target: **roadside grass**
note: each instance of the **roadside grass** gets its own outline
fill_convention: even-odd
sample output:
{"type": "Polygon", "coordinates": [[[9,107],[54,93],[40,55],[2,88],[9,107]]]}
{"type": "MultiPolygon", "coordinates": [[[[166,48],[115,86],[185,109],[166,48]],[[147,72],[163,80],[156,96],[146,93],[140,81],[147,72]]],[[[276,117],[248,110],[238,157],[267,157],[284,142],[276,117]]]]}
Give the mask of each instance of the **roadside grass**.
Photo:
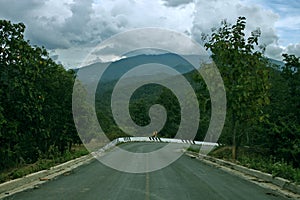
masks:
{"type": "MultiPolygon", "coordinates": [[[[240,147],[238,151],[238,157],[236,161],[232,161],[231,146],[220,146],[215,149],[209,153],[210,156],[221,159],[233,162],[249,168],[254,169],[271,174],[274,177],[279,177],[284,178],[293,182],[300,184],[300,168],[294,168],[291,163],[288,163],[282,159],[277,159],[276,157],[270,156],[262,149],[246,147],[240,147]]],[[[200,146],[191,146],[186,150],[199,153],[200,146]]]]}
{"type": "Polygon", "coordinates": [[[192,145],[194,144],[190,145],[187,149],[187,151],[196,152],[194,153],[199,153],[200,149],[201,146],[199,145],[192,145]]]}
{"type": "Polygon", "coordinates": [[[72,150],[67,152],[62,155],[53,157],[51,159],[47,158],[42,158],[38,159],[35,163],[30,164],[26,164],[20,165],[14,168],[8,169],[1,171],[0,176],[0,183],[15,179],[20,178],[29,174],[43,170],[48,169],[54,166],[68,161],[88,154],[89,153],[87,149],[82,145],[76,145],[71,148],[71,149],[72,150]]]}

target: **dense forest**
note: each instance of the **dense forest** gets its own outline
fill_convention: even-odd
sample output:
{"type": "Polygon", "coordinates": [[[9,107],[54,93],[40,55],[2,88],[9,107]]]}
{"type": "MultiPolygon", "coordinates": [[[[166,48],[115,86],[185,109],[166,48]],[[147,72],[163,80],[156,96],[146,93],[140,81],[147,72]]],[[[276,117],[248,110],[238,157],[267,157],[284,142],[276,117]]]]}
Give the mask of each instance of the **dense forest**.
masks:
{"type": "MultiPolygon", "coordinates": [[[[227,97],[227,111],[226,122],[219,143],[224,145],[231,146],[233,159],[238,159],[239,148],[249,146],[262,153],[267,157],[271,156],[277,160],[283,160],[296,167],[300,168],[300,58],[293,55],[283,54],[284,65],[276,65],[264,56],[264,46],[259,44],[260,30],[254,30],[248,38],[245,33],[246,21],[245,17],[239,17],[234,25],[222,21],[221,26],[213,30],[211,34],[203,35],[202,40],[206,49],[211,52],[212,58],[220,71],[224,81],[227,97]]],[[[32,45],[24,39],[25,24],[13,24],[8,21],[0,20],[0,67],[0,170],[16,166],[21,163],[33,163],[42,157],[49,158],[62,154],[70,149],[72,145],[81,143],[75,128],[72,115],[72,91],[76,73],[71,70],[67,71],[51,59],[45,49],[32,45]]],[[[130,113],[133,119],[139,126],[147,125],[149,121],[148,111],[151,105],[158,103],[166,108],[168,115],[167,123],[159,134],[162,137],[174,137],[177,131],[180,119],[180,108],[177,100],[170,90],[159,85],[151,84],[140,88],[131,96],[130,113]]],[[[110,139],[126,135],[116,125],[111,114],[110,103],[111,92],[117,80],[106,80],[98,90],[96,98],[96,108],[99,122],[110,139]]],[[[201,112],[201,116],[198,133],[195,140],[203,140],[210,121],[211,111],[209,92],[201,76],[194,71],[186,71],[184,75],[196,92],[201,112]]]]}

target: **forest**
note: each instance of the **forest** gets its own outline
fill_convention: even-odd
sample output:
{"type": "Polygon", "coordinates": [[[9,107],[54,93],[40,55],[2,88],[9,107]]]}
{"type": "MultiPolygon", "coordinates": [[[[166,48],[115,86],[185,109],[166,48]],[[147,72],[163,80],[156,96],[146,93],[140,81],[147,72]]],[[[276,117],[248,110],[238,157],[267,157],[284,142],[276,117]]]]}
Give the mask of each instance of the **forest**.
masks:
{"type": "Polygon", "coordinates": [[[72,92],[75,75],[74,71],[67,71],[62,66],[55,63],[49,56],[45,48],[30,45],[24,38],[25,25],[21,23],[13,25],[10,21],[0,20],[0,92],[0,172],[10,168],[27,164],[35,163],[38,159],[45,158],[49,159],[63,154],[71,149],[72,145],[81,143],[74,125],[72,114],[72,92]]]}
{"type": "MultiPolygon", "coordinates": [[[[230,147],[230,159],[241,161],[261,157],[263,161],[271,160],[271,165],[286,164],[287,168],[283,168],[283,173],[290,174],[287,169],[296,171],[289,179],[300,180],[300,152],[300,58],[294,55],[283,54],[283,64],[279,66],[264,56],[265,46],[258,43],[261,33],[259,29],[253,31],[248,37],[245,32],[247,18],[239,17],[235,24],[230,24],[224,19],[218,28],[212,29],[211,33],[201,35],[204,46],[210,53],[213,60],[221,73],[225,86],[227,99],[227,111],[226,122],[219,142],[222,147],[230,147]],[[249,152],[246,158],[241,156],[245,151],[249,152]]],[[[15,24],[5,20],[0,20],[0,138],[0,173],[8,169],[35,163],[41,158],[50,159],[61,156],[70,151],[72,146],[81,144],[73,121],[72,110],[72,92],[76,74],[75,70],[67,70],[61,65],[55,63],[49,56],[45,48],[30,45],[24,38],[25,25],[21,23],[15,24]]],[[[148,111],[151,105],[158,103],[166,108],[168,115],[167,123],[160,133],[160,137],[174,137],[178,128],[180,117],[180,108],[176,97],[166,88],[156,84],[144,86],[138,89],[131,98],[130,111],[133,120],[139,125],[145,125],[149,123],[148,111]]],[[[105,92],[98,92],[96,98],[96,108],[99,122],[107,135],[111,139],[126,135],[117,126],[113,120],[111,112],[109,99],[116,80],[110,80],[104,84],[105,92]]],[[[201,114],[198,133],[195,140],[203,140],[208,127],[211,114],[211,105],[208,90],[202,77],[194,71],[184,73],[185,78],[190,81],[198,97],[201,114]]],[[[261,161],[253,160],[257,164],[261,161]]],[[[255,168],[259,166],[250,166],[255,168]]]]}

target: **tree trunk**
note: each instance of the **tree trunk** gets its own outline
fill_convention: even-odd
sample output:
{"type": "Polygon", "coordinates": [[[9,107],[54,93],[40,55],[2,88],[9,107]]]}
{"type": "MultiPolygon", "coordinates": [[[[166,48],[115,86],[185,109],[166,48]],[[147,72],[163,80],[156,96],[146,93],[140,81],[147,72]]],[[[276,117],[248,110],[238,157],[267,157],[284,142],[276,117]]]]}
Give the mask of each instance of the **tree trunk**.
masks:
{"type": "Polygon", "coordinates": [[[233,133],[233,139],[232,144],[233,142],[232,147],[232,159],[234,162],[237,158],[237,150],[236,137],[236,133],[233,133]]]}
{"type": "Polygon", "coordinates": [[[237,145],[236,130],[236,115],[234,114],[232,114],[232,130],[233,136],[232,140],[233,138],[232,143],[232,160],[235,161],[236,161],[237,157],[237,145]]]}

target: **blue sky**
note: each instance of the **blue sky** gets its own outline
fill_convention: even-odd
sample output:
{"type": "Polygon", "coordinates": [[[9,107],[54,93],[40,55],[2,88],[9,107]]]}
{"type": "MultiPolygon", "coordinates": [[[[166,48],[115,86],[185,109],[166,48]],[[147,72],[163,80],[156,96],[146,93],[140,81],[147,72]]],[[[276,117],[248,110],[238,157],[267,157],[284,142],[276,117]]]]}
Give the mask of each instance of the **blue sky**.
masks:
{"type": "MultiPolygon", "coordinates": [[[[212,27],[217,27],[222,19],[226,19],[233,24],[239,15],[247,17],[247,33],[259,27],[262,32],[260,43],[267,45],[266,56],[276,59],[281,59],[281,54],[284,53],[294,54],[300,56],[300,0],[288,0],[284,1],[274,0],[162,0],[51,0],[0,0],[0,18],[10,20],[14,22],[23,22],[27,25],[26,38],[34,44],[45,46],[56,61],[62,63],[67,68],[77,67],[94,46],[106,39],[118,33],[136,28],[153,27],[166,28],[187,34],[190,37],[199,41],[202,33],[209,33],[212,27]]],[[[118,59],[112,54],[106,56],[104,60],[118,59]]]]}

